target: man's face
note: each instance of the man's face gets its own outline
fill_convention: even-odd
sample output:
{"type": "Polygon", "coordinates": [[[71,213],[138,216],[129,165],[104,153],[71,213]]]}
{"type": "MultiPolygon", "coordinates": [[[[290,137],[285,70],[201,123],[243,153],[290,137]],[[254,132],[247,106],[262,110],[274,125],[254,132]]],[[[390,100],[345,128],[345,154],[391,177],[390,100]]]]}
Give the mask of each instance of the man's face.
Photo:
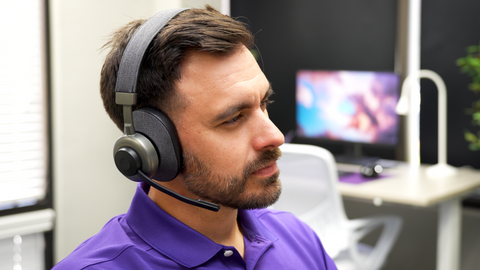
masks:
{"type": "Polygon", "coordinates": [[[275,202],[280,195],[281,187],[278,177],[278,169],[275,162],[281,154],[278,148],[284,141],[283,135],[270,120],[266,108],[272,91],[269,83],[250,52],[244,46],[237,53],[226,57],[213,56],[207,53],[195,52],[190,55],[182,66],[182,77],[177,86],[178,92],[187,99],[185,108],[180,110],[173,118],[185,156],[185,169],[181,174],[188,192],[199,197],[230,208],[245,209],[265,207],[275,202]]]}

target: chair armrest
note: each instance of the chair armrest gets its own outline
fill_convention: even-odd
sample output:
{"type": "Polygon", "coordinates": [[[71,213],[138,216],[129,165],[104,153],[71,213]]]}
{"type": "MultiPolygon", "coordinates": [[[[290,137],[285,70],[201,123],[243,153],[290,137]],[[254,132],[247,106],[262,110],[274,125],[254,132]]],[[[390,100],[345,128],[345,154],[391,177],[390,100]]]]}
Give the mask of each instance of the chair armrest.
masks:
{"type": "Polygon", "coordinates": [[[348,226],[351,231],[349,242],[349,252],[352,259],[358,267],[358,269],[363,269],[368,270],[379,269],[382,265],[393,246],[399,234],[402,224],[402,219],[397,216],[377,216],[379,217],[362,218],[349,221],[348,226]],[[359,254],[358,245],[359,241],[375,229],[383,225],[383,229],[377,242],[365,259],[359,254]]]}

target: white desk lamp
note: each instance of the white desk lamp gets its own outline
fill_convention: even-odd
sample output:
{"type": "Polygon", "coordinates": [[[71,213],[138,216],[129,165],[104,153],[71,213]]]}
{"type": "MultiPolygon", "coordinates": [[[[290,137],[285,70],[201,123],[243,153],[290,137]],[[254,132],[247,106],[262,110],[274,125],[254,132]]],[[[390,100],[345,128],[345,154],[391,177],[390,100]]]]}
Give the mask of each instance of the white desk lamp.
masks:
{"type": "MultiPolygon", "coordinates": [[[[444,82],[438,74],[430,70],[419,70],[417,74],[411,74],[405,79],[402,85],[401,96],[397,105],[396,110],[397,114],[402,115],[406,115],[409,110],[416,112],[419,112],[420,102],[420,87],[417,82],[414,86],[415,79],[426,78],[432,80],[436,85],[438,92],[438,163],[429,167],[426,172],[431,177],[442,177],[455,175],[458,170],[454,167],[447,164],[447,131],[446,127],[447,107],[447,100],[446,87],[444,82]],[[411,93],[412,89],[416,91],[411,93]]],[[[411,143],[415,140],[419,141],[419,138],[412,138],[411,134],[417,137],[419,133],[414,131],[420,127],[408,127],[408,134],[410,141],[410,145],[419,145],[411,143]]],[[[413,153],[418,153],[419,149],[409,149],[413,153]]],[[[411,117],[418,114],[414,113],[408,115],[411,117]]]]}

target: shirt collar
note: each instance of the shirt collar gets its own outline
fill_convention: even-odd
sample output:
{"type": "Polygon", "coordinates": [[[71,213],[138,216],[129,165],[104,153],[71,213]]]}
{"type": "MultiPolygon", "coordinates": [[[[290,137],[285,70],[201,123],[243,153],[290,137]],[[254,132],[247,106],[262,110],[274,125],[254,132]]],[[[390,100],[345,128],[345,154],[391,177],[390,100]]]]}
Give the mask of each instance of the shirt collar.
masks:
{"type": "MultiPolygon", "coordinates": [[[[154,249],[182,265],[186,267],[196,267],[206,262],[218,253],[224,246],[217,244],[198,232],[187,226],[164,211],[159,207],[149,198],[147,194],[150,187],[147,184],[139,183],[131,205],[125,217],[126,221],[134,232],[154,249]]],[[[258,219],[254,211],[246,210],[239,210],[239,215],[245,236],[251,241],[258,238],[265,238],[273,242],[277,240],[276,236],[269,231],[258,219]]]]}
{"type": "Polygon", "coordinates": [[[267,239],[272,243],[276,241],[277,237],[266,228],[263,224],[258,218],[256,214],[258,210],[239,210],[239,216],[242,227],[244,230],[244,236],[248,238],[248,240],[253,241],[259,237],[267,239]]]}

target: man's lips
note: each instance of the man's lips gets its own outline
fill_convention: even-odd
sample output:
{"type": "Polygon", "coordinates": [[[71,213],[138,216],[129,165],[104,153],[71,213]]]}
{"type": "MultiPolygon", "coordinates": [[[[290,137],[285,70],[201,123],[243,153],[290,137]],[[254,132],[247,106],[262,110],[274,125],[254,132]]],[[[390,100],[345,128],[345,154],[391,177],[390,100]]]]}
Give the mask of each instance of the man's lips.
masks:
{"type": "Polygon", "coordinates": [[[266,166],[254,172],[253,175],[263,177],[268,177],[272,175],[278,171],[278,167],[277,166],[276,161],[275,161],[268,163],[266,166]]]}

